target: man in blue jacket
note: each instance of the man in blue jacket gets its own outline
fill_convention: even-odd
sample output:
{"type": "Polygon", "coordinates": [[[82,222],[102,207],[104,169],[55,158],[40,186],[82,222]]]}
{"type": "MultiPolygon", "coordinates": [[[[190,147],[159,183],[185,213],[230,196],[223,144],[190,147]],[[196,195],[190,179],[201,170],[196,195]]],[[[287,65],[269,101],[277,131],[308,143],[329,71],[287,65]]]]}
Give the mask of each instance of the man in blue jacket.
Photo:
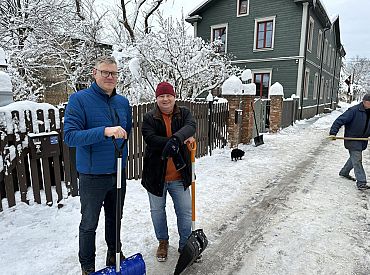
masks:
{"type": "MultiPolygon", "coordinates": [[[[366,94],[363,98],[363,102],[351,107],[335,120],[330,130],[330,135],[333,140],[340,129],[344,124],[345,128],[344,137],[359,138],[363,138],[367,139],[370,135],[370,125],[369,121],[370,117],[370,94],[366,94]]],[[[344,139],[344,146],[349,152],[349,158],[339,173],[339,175],[345,178],[356,181],[357,185],[357,188],[361,190],[370,188],[367,184],[365,172],[362,163],[362,151],[366,149],[368,144],[368,140],[358,140],[344,139]],[[349,173],[353,168],[356,179],[349,175],[349,173]]]]}
{"type": "MultiPolygon", "coordinates": [[[[116,228],[115,224],[116,208],[116,175],[117,169],[116,165],[115,148],[111,138],[115,137],[119,148],[128,136],[132,126],[132,117],[131,108],[127,99],[116,93],[116,87],[118,76],[118,69],[115,58],[104,56],[97,59],[92,73],[95,81],[89,88],[77,92],[71,95],[66,109],[64,121],[64,142],[71,147],[76,147],[76,153],[77,169],[79,173],[79,188],[82,216],[79,228],[79,259],[83,275],[89,274],[95,271],[95,238],[101,207],[104,206],[105,218],[105,239],[108,247],[106,265],[115,265],[115,242],[116,228]]],[[[122,210],[126,191],[125,168],[127,153],[127,146],[125,145],[123,153],[122,172],[122,210]]],[[[121,251],[121,259],[125,258],[121,251]]]]}

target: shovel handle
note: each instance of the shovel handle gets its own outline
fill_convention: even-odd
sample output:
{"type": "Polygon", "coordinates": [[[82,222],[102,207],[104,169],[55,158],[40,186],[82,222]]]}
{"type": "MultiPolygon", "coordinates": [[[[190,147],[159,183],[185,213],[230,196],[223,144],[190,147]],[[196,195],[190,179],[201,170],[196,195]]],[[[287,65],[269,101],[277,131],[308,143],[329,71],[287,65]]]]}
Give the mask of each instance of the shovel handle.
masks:
{"type": "Polygon", "coordinates": [[[192,172],[191,194],[192,202],[192,229],[195,230],[195,219],[196,221],[195,212],[195,160],[196,150],[197,146],[195,141],[193,142],[187,142],[187,147],[191,154],[192,172]]]}
{"type": "MultiPolygon", "coordinates": [[[[337,137],[337,135],[334,139],[349,140],[365,141],[369,141],[369,138],[353,137],[337,137]]],[[[330,138],[333,138],[329,136],[328,138],[332,139],[330,138]]]]}

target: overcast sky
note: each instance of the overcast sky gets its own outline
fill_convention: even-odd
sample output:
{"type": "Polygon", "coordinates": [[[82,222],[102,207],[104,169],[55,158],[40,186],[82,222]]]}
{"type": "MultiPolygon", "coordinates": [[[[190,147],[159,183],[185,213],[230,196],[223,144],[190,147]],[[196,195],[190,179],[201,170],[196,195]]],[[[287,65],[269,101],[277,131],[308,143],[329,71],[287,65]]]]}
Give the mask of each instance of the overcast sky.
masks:
{"type": "MultiPolygon", "coordinates": [[[[370,58],[370,30],[368,29],[370,25],[370,0],[321,0],[326,8],[328,14],[331,19],[337,15],[340,17],[341,41],[347,53],[346,59],[355,57],[357,56],[370,58]]],[[[181,16],[181,9],[183,9],[186,15],[205,0],[167,0],[166,7],[166,13],[168,12],[177,16],[181,16]]]]}

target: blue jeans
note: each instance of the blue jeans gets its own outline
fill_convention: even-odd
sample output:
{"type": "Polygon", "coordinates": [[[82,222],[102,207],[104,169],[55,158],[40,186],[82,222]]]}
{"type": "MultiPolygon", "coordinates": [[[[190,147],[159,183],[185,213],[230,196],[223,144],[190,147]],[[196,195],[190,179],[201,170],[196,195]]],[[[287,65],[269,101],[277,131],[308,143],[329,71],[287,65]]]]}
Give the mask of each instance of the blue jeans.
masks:
{"type": "Polygon", "coordinates": [[[366,176],[362,163],[362,151],[352,151],[352,150],[348,152],[350,156],[349,158],[339,173],[341,175],[349,175],[350,171],[354,168],[354,172],[357,182],[357,186],[361,186],[366,184],[366,176]]]}
{"type": "MultiPolygon", "coordinates": [[[[79,174],[79,187],[81,207],[81,212],[82,216],[79,228],[79,260],[82,268],[84,269],[95,268],[95,241],[96,231],[98,224],[99,217],[102,206],[104,207],[105,215],[105,238],[108,248],[108,250],[115,251],[116,221],[115,223],[116,213],[116,182],[117,178],[115,174],[103,175],[97,175],[79,174]]],[[[123,207],[126,190],[126,183],[125,174],[123,170],[122,181],[122,185],[121,189],[122,195],[121,210],[123,207]]]]}
{"type": "Polygon", "coordinates": [[[179,244],[179,248],[181,249],[186,245],[187,240],[191,233],[191,216],[192,218],[191,200],[190,191],[188,187],[185,191],[182,181],[173,181],[164,183],[163,196],[161,197],[156,196],[148,192],[150,206],[151,216],[157,240],[169,240],[168,232],[167,219],[165,207],[166,207],[166,196],[168,192],[172,198],[177,218],[177,222],[178,232],[180,237],[179,244]]]}

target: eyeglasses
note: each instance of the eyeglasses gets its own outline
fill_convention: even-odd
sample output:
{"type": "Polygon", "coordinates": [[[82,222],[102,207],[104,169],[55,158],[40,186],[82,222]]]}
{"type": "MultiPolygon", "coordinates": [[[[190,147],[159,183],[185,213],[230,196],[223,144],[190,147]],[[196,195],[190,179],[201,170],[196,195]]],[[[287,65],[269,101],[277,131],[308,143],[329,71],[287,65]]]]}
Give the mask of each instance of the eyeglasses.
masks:
{"type": "Polygon", "coordinates": [[[112,77],[113,78],[117,78],[118,76],[118,72],[113,72],[102,70],[98,70],[100,69],[95,68],[95,70],[99,71],[102,77],[107,78],[108,78],[110,74],[112,77]]]}

